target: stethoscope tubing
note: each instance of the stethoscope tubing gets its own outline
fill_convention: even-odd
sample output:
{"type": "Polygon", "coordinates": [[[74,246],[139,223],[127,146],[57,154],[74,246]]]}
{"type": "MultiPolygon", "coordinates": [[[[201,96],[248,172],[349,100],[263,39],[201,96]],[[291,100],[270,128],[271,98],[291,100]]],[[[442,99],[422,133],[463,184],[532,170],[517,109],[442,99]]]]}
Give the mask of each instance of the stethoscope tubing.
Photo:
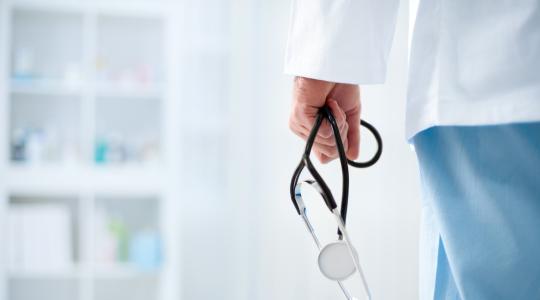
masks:
{"type": "MultiPolygon", "coordinates": [[[[346,229],[346,221],[348,205],[349,185],[349,165],[356,168],[366,168],[375,164],[381,157],[383,146],[381,137],[376,128],[362,119],[359,124],[369,130],[375,138],[377,145],[377,150],[373,157],[367,161],[359,162],[347,159],[344,147],[336,120],[327,106],[323,106],[319,111],[312,129],[307,139],[306,144],[302,158],[295,170],[292,177],[290,187],[290,195],[294,206],[298,214],[301,215],[319,250],[321,249],[321,245],[307,217],[305,205],[301,195],[299,179],[304,168],[307,168],[314,180],[305,181],[313,186],[318,190],[330,212],[334,215],[338,224],[338,232],[339,240],[344,240],[357,271],[360,275],[365,292],[369,299],[371,299],[371,294],[364,274],[357,257],[354,253],[350,239],[346,229]],[[310,154],[318,132],[322,123],[325,119],[329,121],[335,140],[342,173],[342,196],[340,209],[338,212],[338,206],[328,186],[311,161],[310,154]]],[[[348,299],[351,299],[347,290],[344,286],[341,281],[337,281],[340,287],[348,299]]]]}
{"type": "Polygon", "coordinates": [[[295,200],[295,188],[298,183],[302,170],[306,167],[318,184],[323,192],[322,196],[329,210],[332,211],[338,206],[328,186],[311,161],[310,154],[319,129],[324,119],[328,120],[331,126],[335,138],[338,155],[341,167],[343,182],[342,187],[341,216],[345,224],[346,223],[348,206],[349,184],[349,174],[348,165],[357,168],[366,168],[375,164],[381,157],[383,146],[382,139],[376,128],[366,121],[361,120],[360,125],[369,130],[375,138],[377,145],[377,150],[371,159],[363,162],[358,162],[347,159],[344,147],[336,120],[328,107],[324,106],[319,110],[312,129],[307,139],[306,144],[302,158],[295,170],[292,177],[290,187],[290,196],[298,214],[301,213],[299,208],[295,200]]]}

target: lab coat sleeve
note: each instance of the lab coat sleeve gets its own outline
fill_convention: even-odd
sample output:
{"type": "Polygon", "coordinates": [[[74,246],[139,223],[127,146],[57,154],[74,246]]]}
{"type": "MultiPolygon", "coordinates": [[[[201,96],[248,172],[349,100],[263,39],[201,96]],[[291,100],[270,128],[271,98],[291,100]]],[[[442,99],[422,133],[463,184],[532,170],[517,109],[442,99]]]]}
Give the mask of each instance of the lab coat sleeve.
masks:
{"type": "Polygon", "coordinates": [[[341,83],[368,84],[383,83],[385,79],[388,56],[393,37],[399,3],[399,0],[292,0],[292,8],[285,62],[285,73],[293,75],[341,83]]]}

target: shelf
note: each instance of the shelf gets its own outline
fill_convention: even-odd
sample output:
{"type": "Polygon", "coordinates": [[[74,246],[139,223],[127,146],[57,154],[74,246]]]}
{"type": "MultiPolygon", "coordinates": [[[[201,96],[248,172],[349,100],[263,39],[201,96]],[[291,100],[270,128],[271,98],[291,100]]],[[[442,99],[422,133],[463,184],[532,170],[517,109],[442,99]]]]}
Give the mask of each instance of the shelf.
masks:
{"type": "Polygon", "coordinates": [[[141,270],[127,264],[101,265],[98,264],[93,267],[93,276],[98,279],[126,279],[140,277],[155,277],[160,275],[160,269],[156,270],[148,271],[141,270]]]}
{"type": "Polygon", "coordinates": [[[94,167],[68,166],[61,167],[53,165],[31,166],[17,165],[13,164],[7,171],[6,182],[7,189],[11,193],[38,194],[58,194],[75,193],[85,190],[92,190],[112,195],[159,195],[161,190],[163,189],[164,175],[159,167],[127,166],[98,166],[94,167]]]}
{"type": "Polygon", "coordinates": [[[50,96],[80,95],[82,91],[82,83],[70,83],[57,80],[36,79],[34,80],[22,80],[12,79],[11,84],[10,90],[12,94],[29,95],[34,95],[38,96],[43,95],[50,96]]]}
{"type": "MultiPolygon", "coordinates": [[[[11,94],[22,95],[49,96],[82,95],[83,82],[71,83],[59,80],[37,79],[22,80],[12,79],[10,90],[11,94]]],[[[128,84],[118,83],[96,83],[94,86],[97,97],[116,98],[129,98],[158,99],[162,97],[165,85],[160,83],[156,84],[151,84],[143,86],[136,86],[128,84]]]]}
{"type": "Polygon", "coordinates": [[[12,279],[48,279],[68,279],[80,277],[83,273],[84,274],[82,269],[78,267],[72,267],[74,268],[69,268],[57,270],[8,270],[8,277],[12,279]]]}
{"type": "Polygon", "coordinates": [[[11,0],[11,6],[18,9],[37,10],[47,12],[82,13],[88,12],[93,13],[116,15],[125,15],[137,17],[142,17],[161,16],[165,14],[171,2],[163,1],[149,1],[133,0],[126,3],[126,1],[72,1],[52,0],[48,1],[32,0],[11,0]]]}
{"type": "Polygon", "coordinates": [[[91,267],[73,266],[75,267],[58,270],[10,270],[6,273],[10,279],[25,280],[38,280],[42,279],[46,280],[55,279],[71,279],[83,277],[92,277],[96,279],[125,279],[147,277],[156,277],[160,275],[162,271],[158,270],[146,271],[140,270],[129,265],[120,264],[110,265],[99,265],[99,264],[91,267]]]}

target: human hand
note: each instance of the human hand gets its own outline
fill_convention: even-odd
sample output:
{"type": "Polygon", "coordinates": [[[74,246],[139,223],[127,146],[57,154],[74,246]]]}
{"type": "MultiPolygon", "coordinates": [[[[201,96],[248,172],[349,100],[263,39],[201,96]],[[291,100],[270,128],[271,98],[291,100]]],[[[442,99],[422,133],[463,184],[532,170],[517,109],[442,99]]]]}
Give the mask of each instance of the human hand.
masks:
{"type": "MultiPolygon", "coordinates": [[[[296,77],[294,81],[292,109],[289,121],[289,127],[297,135],[306,140],[314,124],[319,108],[328,105],[337,122],[346,153],[347,158],[355,160],[359,154],[359,141],[360,113],[361,109],[360,100],[360,91],[358,85],[335,83],[302,77],[296,77]]],[[[322,163],[326,163],[338,157],[336,145],[331,126],[326,119],[321,126],[314,143],[313,150],[316,156],[322,163]]]]}

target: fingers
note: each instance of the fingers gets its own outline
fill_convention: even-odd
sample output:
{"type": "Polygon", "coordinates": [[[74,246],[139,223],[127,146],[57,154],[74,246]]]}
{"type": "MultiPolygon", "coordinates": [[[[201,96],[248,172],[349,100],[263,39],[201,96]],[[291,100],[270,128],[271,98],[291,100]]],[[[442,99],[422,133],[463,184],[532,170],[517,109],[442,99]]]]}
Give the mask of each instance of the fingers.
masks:
{"type": "Polygon", "coordinates": [[[321,163],[325,164],[331,161],[332,159],[324,154],[323,154],[317,150],[314,150],[315,154],[315,155],[317,158],[321,163]]]}
{"type": "MultiPolygon", "coordinates": [[[[292,111],[289,120],[289,127],[296,134],[305,140],[309,135],[315,122],[319,109],[327,104],[335,119],[337,126],[347,157],[353,159],[358,156],[359,148],[360,97],[359,93],[359,89],[357,85],[338,84],[330,82],[300,77],[296,77],[294,83],[292,111]]],[[[322,163],[326,163],[338,157],[338,153],[332,127],[328,121],[324,120],[319,129],[315,138],[313,148],[313,152],[322,163]]]]}
{"type": "Polygon", "coordinates": [[[341,109],[345,112],[347,122],[349,125],[349,129],[347,138],[349,141],[349,147],[347,151],[347,157],[350,159],[356,159],[359,154],[360,130],[361,98],[359,86],[347,84],[337,84],[335,88],[331,92],[328,97],[337,100],[341,109]]]}
{"type": "MultiPolygon", "coordinates": [[[[341,109],[338,103],[333,99],[329,99],[327,103],[336,122],[339,130],[339,134],[343,144],[345,152],[347,152],[349,143],[347,138],[349,129],[349,126],[346,120],[346,116],[345,112],[341,109]]],[[[336,139],[333,135],[330,138],[324,139],[325,145],[321,145],[315,149],[321,153],[320,161],[324,163],[328,162],[338,157],[339,155],[336,144],[336,139]]],[[[329,122],[325,120],[321,127],[324,126],[333,133],[332,127],[329,122]]]]}
{"type": "MultiPolygon", "coordinates": [[[[342,108],[339,105],[334,99],[329,99],[328,104],[335,119],[339,129],[340,129],[340,136],[343,142],[347,141],[347,134],[349,125],[348,124],[346,119],[346,115],[342,108]]],[[[326,123],[330,128],[330,125],[328,121],[326,123]]],[[[335,144],[335,138],[334,140],[334,146],[335,144]]]]}
{"type": "MultiPolygon", "coordinates": [[[[292,118],[289,122],[291,130],[304,139],[307,139],[312,129],[312,123],[309,127],[304,125],[303,123],[300,123],[293,119],[292,118]]],[[[330,128],[331,134],[329,137],[324,137],[324,135],[320,133],[320,129],[315,139],[315,143],[332,147],[336,148],[336,143],[335,138],[333,135],[333,131],[330,125],[327,120],[324,120],[322,126],[327,126],[330,128]]],[[[338,124],[340,135],[342,137],[342,141],[345,143],[347,139],[348,123],[344,121],[340,121],[338,124]]]]}
{"type": "MultiPolygon", "coordinates": [[[[334,158],[338,156],[337,148],[334,142],[334,145],[328,145],[327,142],[321,143],[320,141],[321,139],[317,136],[314,142],[313,147],[314,151],[316,151],[329,157],[334,158]]],[[[306,141],[308,137],[310,132],[311,131],[306,128],[296,123],[291,123],[291,130],[300,137],[306,141]]],[[[345,133],[347,129],[348,125],[346,123],[341,131],[345,133]]],[[[348,145],[347,141],[344,141],[344,145],[348,145]]]]}
{"type": "MultiPolygon", "coordinates": [[[[333,131],[328,121],[325,120],[320,129],[315,139],[313,150],[321,162],[326,163],[338,157],[338,151],[336,145],[335,138],[333,135],[333,131]],[[321,133],[323,126],[330,132],[330,136],[327,137],[324,133],[321,133]]],[[[348,125],[345,112],[341,109],[335,100],[330,99],[327,103],[335,118],[344,147],[345,151],[347,151],[349,146],[348,137],[349,125],[348,125]]],[[[302,118],[292,118],[289,123],[291,130],[296,134],[305,140],[309,135],[313,124],[305,125],[305,122],[301,122],[302,118]]]]}
{"type": "Polygon", "coordinates": [[[347,138],[349,142],[349,146],[346,152],[347,158],[353,160],[357,159],[359,155],[360,135],[360,108],[358,107],[354,109],[347,112],[347,118],[346,118],[349,129],[347,133],[347,138]]]}

